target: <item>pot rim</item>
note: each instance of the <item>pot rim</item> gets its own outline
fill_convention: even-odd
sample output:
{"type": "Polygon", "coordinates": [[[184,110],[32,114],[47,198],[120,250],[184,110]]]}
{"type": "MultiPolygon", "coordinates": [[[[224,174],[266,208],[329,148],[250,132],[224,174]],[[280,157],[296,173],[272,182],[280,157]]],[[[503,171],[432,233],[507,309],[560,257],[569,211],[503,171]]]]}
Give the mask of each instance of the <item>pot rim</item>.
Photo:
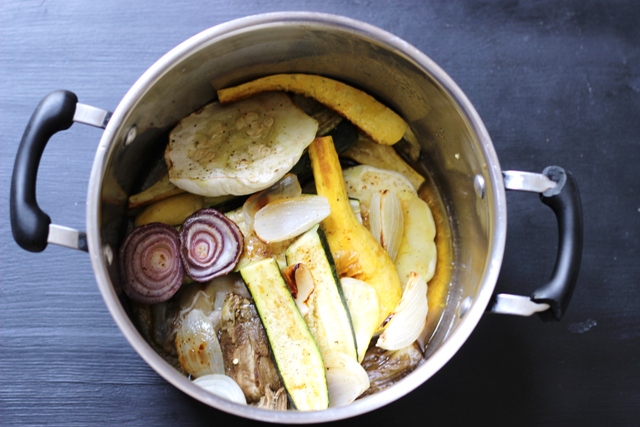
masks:
{"type": "Polygon", "coordinates": [[[506,238],[506,200],[502,172],[488,132],[475,109],[459,87],[436,63],[412,45],[387,31],[354,19],[336,15],[313,12],[275,12],[244,17],[211,27],[193,36],[169,51],[144,72],[126,94],[114,111],[99,143],[90,176],[87,203],[86,227],[89,253],[99,289],[111,315],[129,343],[149,366],[170,383],[188,395],[214,408],[245,418],[275,423],[300,424],[335,421],[363,414],[387,405],[416,389],[447,363],[465,342],[483,315],[493,293],[502,261],[506,238]],[[113,249],[104,249],[100,234],[101,187],[111,147],[119,142],[113,140],[140,97],[176,63],[201,48],[225,37],[257,27],[294,24],[330,27],[356,33],[386,46],[426,70],[456,102],[461,113],[465,115],[479,141],[486,164],[488,180],[486,186],[491,189],[494,217],[489,226],[489,252],[479,291],[456,328],[447,336],[446,341],[429,356],[428,361],[392,387],[342,407],[310,412],[284,411],[273,411],[237,404],[210,394],[194,384],[172,367],[143,339],[123,308],[110,280],[107,265],[115,255],[113,249]]]}

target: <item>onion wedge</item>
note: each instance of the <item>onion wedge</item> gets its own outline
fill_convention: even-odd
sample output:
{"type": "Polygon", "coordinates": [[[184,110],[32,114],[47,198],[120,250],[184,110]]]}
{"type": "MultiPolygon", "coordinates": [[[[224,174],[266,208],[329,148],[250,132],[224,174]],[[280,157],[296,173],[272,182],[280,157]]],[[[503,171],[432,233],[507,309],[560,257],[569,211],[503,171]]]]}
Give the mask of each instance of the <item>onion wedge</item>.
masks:
{"type": "Polygon", "coordinates": [[[371,232],[374,237],[388,253],[391,259],[395,261],[402,240],[404,229],[404,216],[401,204],[396,194],[393,190],[383,190],[373,194],[369,209],[369,227],[371,232]]]}
{"type": "Polygon", "coordinates": [[[254,223],[254,228],[257,236],[262,240],[266,242],[280,242],[297,236],[309,230],[329,215],[331,211],[328,200],[324,196],[307,195],[303,196],[277,200],[266,205],[255,214],[254,223]]]}
{"type": "Polygon", "coordinates": [[[370,384],[367,373],[361,365],[351,357],[343,353],[337,352],[330,352],[323,357],[326,370],[326,375],[329,394],[329,407],[334,407],[343,406],[353,402],[354,400],[368,389],[370,384]]]}
{"type": "Polygon", "coordinates": [[[243,206],[243,212],[246,224],[252,229],[253,226],[255,214],[262,208],[269,203],[278,200],[286,198],[297,197],[302,194],[301,187],[296,174],[286,174],[283,178],[270,187],[252,195],[245,202],[243,206]]]}
{"type": "Polygon", "coordinates": [[[425,326],[428,312],[427,293],[427,285],[423,278],[415,272],[411,272],[409,280],[406,285],[401,299],[395,311],[388,322],[385,329],[379,337],[376,346],[386,350],[398,350],[406,347],[413,343],[420,335],[425,326]]]}
{"type": "Polygon", "coordinates": [[[210,393],[239,404],[247,404],[246,399],[242,390],[238,384],[230,377],[222,374],[210,374],[196,378],[193,382],[210,393]]]}
{"type": "Polygon", "coordinates": [[[176,348],[179,361],[183,369],[191,375],[195,377],[211,374],[224,374],[224,365],[221,347],[218,340],[216,331],[210,319],[199,309],[193,309],[184,317],[178,330],[176,336],[176,348]]]}

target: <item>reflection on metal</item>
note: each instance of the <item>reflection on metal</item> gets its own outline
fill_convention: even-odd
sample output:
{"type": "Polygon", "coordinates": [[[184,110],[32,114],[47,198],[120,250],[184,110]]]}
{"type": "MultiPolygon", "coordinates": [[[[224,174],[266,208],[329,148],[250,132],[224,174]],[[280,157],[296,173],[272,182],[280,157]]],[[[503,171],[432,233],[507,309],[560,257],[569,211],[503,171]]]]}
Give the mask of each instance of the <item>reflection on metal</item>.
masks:
{"type": "Polygon", "coordinates": [[[112,113],[102,109],[81,103],[77,103],[73,119],[73,121],[104,129],[108,123],[108,122],[111,117],[112,113]]]}
{"type": "Polygon", "coordinates": [[[506,190],[515,190],[542,193],[554,188],[556,186],[556,182],[552,181],[550,178],[543,174],[517,171],[503,171],[504,183],[506,190]]]}
{"type": "Polygon", "coordinates": [[[476,175],[474,179],[474,188],[477,196],[482,199],[485,197],[485,181],[482,175],[476,175]]]}
{"type": "Polygon", "coordinates": [[[88,251],[86,235],[85,233],[71,228],[54,224],[49,225],[48,243],[55,244],[57,245],[79,250],[88,251]]]}
{"type": "Polygon", "coordinates": [[[488,311],[499,314],[506,314],[524,316],[530,316],[536,313],[548,310],[551,307],[545,303],[537,303],[531,300],[529,297],[509,294],[497,294],[494,303],[489,307],[488,311]]]}

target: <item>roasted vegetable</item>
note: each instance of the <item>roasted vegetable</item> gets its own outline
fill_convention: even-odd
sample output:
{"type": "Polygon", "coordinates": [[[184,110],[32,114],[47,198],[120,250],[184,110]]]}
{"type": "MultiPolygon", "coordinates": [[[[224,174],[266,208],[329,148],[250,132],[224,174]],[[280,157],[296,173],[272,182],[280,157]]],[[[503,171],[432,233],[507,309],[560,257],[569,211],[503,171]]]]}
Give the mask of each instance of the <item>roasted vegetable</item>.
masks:
{"type": "Polygon", "coordinates": [[[296,107],[287,95],[278,92],[259,95],[226,107],[214,102],[184,119],[171,131],[165,157],[171,182],[178,187],[192,193],[206,196],[237,195],[249,194],[268,187],[277,181],[294,166],[316,134],[318,123],[296,107]]]}
{"type": "Polygon", "coordinates": [[[410,181],[416,191],[419,189],[425,178],[419,174],[400,157],[393,147],[378,144],[362,134],[356,143],[350,148],[341,154],[341,157],[349,158],[356,161],[361,164],[387,170],[392,170],[402,174],[410,181]]]}
{"type": "Polygon", "coordinates": [[[271,389],[267,388],[264,396],[260,398],[260,400],[256,406],[262,409],[279,410],[283,411],[288,409],[288,404],[287,395],[285,389],[281,388],[274,392],[271,389]]]}
{"type": "Polygon", "coordinates": [[[396,351],[384,350],[378,347],[371,347],[367,353],[362,363],[368,375],[370,382],[370,387],[362,394],[365,396],[381,391],[389,387],[412,372],[420,363],[423,359],[423,355],[416,342],[404,348],[396,351]]]}
{"type": "Polygon", "coordinates": [[[392,145],[400,140],[408,127],[406,122],[401,117],[368,94],[362,91],[338,81],[317,75],[299,74],[280,74],[265,77],[234,87],[218,90],[218,98],[223,105],[247,98],[258,93],[270,91],[288,91],[311,97],[342,115],[357,126],[379,144],[392,145]]]}
{"type": "Polygon", "coordinates": [[[400,202],[394,190],[385,190],[383,191],[374,193],[369,208],[369,229],[374,237],[382,246],[387,252],[392,260],[395,261],[404,233],[404,216],[400,202]]]}
{"type": "Polygon", "coordinates": [[[236,224],[241,231],[244,237],[244,248],[237,266],[234,271],[238,271],[243,267],[251,262],[260,260],[266,258],[274,258],[282,269],[286,266],[285,251],[294,239],[285,240],[281,242],[264,242],[258,237],[252,227],[249,227],[246,223],[242,208],[225,213],[227,217],[236,224]]]}
{"type": "Polygon", "coordinates": [[[330,214],[330,207],[326,197],[315,195],[303,195],[303,196],[278,200],[268,204],[258,211],[255,216],[254,229],[258,237],[262,240],[268,242],[277,242],[292,239],[311,229],[330,214]]]}
{"type": "Polygon", "coordinates": [[[379,325],[378,319],[379,311],[379,306],[377,293],[374,288],[363,281],[348,277],[342,277],[341,282],[343,292],[349,311],[355,335],[358,355],[358,361],[362,362],[371,340],[379,325]]]}
{"type": "Polygon", "coordinates": [[[158,222],[173,226],[182,224],[185,219],[204,206],[204,197],[198,195],[187,193],[182,193],[158,201],[145,207],[135,218],[134,223],[135,227],[151,223],[158,222]]]}
{"type": "Polygon", "coordinates": [[[245,404],[247,403],[242,390],[236,382],[231,378],[225,375],[219,374],[209,374],[196,378],[193,382],[210,393],[236,403],[245,404]]]}
{"type": "Polygon", "coordinates": [[[363,213],[364,224],[368,225],[368,217],[371,201],[374,195],[385,191],[393,190],[398,197],[404,213],[404,228],[403,237],[394,262],[403,287],[407,282],[412,271],[420,275],[428,282],[434,274],[437,255],[436,246],[434,242],[435,234],[435,225],[431,211],[427,203],[420,199],[410,182],[402,175],[393,171],[384,170],[368,166],[357,166],[344,170],[344,178],[347,194],[351,197],[359,199],[363,213]]]}
{"type": "Polygon", "coordinates": [[[130,209],[147,205],[184,192],[185,191],[177,187],[170,182],[168,175],[164,175],[161,179],[156,182],[150,187],[143,191],[134,195],[130,196],[128,200],[130,209]]]}
{"type": "Polygon", "coordinates": [[[355,360],[351,357],[342,353],[337,352],[333,352],[323,356],[327,372],[327,380],[329,395],[329,407],[336,407],[343,406],[353,402],[359,396],[369,388],[370,382],[367,374],[364,368],[355,360]]]}
{"type": "Polygon", "coordinates": [[[383,332],[378,338],[376,346],[388,350],[399,350],[409,345],[418,339],[425,327],[428,312],[427,289],[427,284],[421,276],[412,272],[404,290],[402,298],[383,332]]]}
{"type": "Polygon", "coordinates": [[[257,403],[271,391],[280,389],[282,385],[276,368],[271,358],[269,343],[263,327],[255,307],[251,301],[234,293],[229,293],[225,299],[223,307],[220,328],[220,344],[222,351],[226,374],[237,382],[249,403],[257,403]]]}
{"type": "Polygon", "coordinates": [[[196,378],[204,375],[213,374],[224,374],[224,364],[221,350],[216,331],[212,322],[200,309],[192,309],[182,320],[176,336],[176,346],[179,360],[182,367],[185,371],[196,378]]]}
{"type": "Polygon", "coordinates": [[[317,225],[298,238],[286,251],[287,265],[304,264],[311,274],[314,284],[314,289],[310,296],[309,311],[304,318],[323,356],[333,352],[343,353],[357,360],[357,354],[354,334],[347,306],[342,293],[341,285],[336,273],[331,254],[321,229],[317,225]]]}
{"type": "Polygon", "coordinates": [[[265,259],[250,264],[242,268],[240,272],[252,296],[268,337],[276,365],[288,394],[296,410],[319,410],[328,408],[328,394],[324,364],[319,350],[286,285],[275,260],[265,259]]]}
{"type": "Polygon", "coordinates": [[[184,274],[183,266],[180,260],[180,246],[178,233],[175,229],[165,224],[154,223],[141,227],[137,227],[128,235],[121,247],[119,260],[123,284],[123,289],[128,297],[138,302],[146,304],[152,304],[166,301],[174,295],[181,286],[184,274]]]}
{"type": "Polygon", "coordinates": [[[358,265],[352,270],[357,272],[353,277],[361,280],[374,287],[378,295],[379,307],[379,323],[380,325],[395,308],[401,297],[402,287],[395,265],[386,252],[363,225],[357,219],[350,205],[338,157],[333,145],[331,137],[322,137],[314,140],[309,149],[318,194],[327,197],[331,206],[331,214],[321,223],[326,235],[332,254],[340,253],[355,254],[354,263],[358,265]]]}
{"type": "Polygon", "coordinates": [[[243,235],[239,228],[223,214],[213,209],[202,209],[185,219],[180,232],[181,257],[185,273],[195,281],[204,282],[231,272],[238,263],[244,246],[243,235]]]}

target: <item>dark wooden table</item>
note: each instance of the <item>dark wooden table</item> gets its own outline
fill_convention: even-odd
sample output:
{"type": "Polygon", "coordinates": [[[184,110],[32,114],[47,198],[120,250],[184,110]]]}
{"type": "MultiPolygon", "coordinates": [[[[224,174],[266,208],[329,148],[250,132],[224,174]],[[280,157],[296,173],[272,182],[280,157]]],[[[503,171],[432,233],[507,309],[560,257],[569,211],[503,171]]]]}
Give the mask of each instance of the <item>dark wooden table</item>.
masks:
{"type": "MultiPolygon", "coordinates": [[[[262,11],[309,10],[341,14],[379,26],[417,46],[450,74],[473,102],[488,128],[503,168],[538,172],[554,163],[572,171],[580,184],[584,208],[585,240],[583,266],[571,306],[561,323],[544,323],[537,319],[486,315],[462,349],[434,378],[401,400],[355,420],[362,425],[455,425],[520,426],[561,425],[636,425],[640,420],[640,13],[639,2],[551,1],[265,1],[45,1],[5,0],[0,3],[0,183],[3,220],[0,226],[0,425],[238,425],[256,425],[205,406],[176,390],[147,366],[125,341],[108,313],[95,284],[88,254],[53,246],[38,254],[24,252],[13,242],[9,225],[8,195],[13,161],[22,132],[36,104],[48,92],[61,88],[75,91],[82,102],[112,111],[135,80],[164,53],[197,32],[226,21],[262,11]]],[[[102,131],[78,124],[68,132],[55,136],[45,151],[38,178],[39,202],[57,223],[84,230],[86,191],[92,160],[102,131]]],[[[525,295],[550,276],[558,234],[551,211],[530,194],[508,194],[509,216],[507,251],[497,289],[525,295]]]]}

